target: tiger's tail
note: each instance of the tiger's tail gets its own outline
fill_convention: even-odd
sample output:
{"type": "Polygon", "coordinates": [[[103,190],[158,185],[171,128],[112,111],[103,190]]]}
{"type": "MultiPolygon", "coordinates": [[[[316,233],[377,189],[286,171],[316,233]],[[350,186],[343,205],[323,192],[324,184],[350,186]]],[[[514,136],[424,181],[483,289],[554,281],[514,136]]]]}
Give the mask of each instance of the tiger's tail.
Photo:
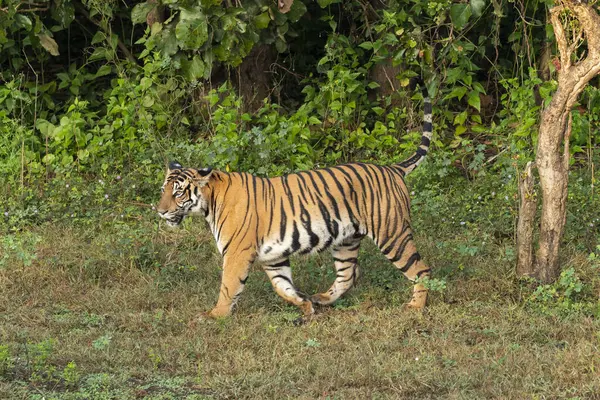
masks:
{"type": "Polygon", "coordinates": [[[424,159],[428,152],[432,135],[432,106],[427,89],[424,83],[421,79],[416,79],[415,84],[420,84],[423,95],[424,108],[423,123],[421,141],[419,146],[415,153],[405,160],[396,164],[403,172],[406,175],[413,171],[424,159]]]}

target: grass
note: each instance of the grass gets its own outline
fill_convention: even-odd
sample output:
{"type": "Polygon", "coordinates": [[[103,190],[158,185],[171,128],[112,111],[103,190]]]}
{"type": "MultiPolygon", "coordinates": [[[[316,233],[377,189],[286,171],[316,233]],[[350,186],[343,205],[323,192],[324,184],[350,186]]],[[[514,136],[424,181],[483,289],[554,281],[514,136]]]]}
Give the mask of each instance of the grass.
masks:
{"type": "MultiPolygon", "coordinates": [[[[588,258],[590,249],[573,239],[563,249],[564,266],[572,266],[584,287],[578,293],[566,295],[555,285],[544,290],[546,294],[559,290],[549,301],[531,300],[534,287],[515,278],[512,237],[498,233],[498,220],[492,217],[487,225],[468,220],[442,223],[438,215],[448,215],[439,204],[454,207],[450,202],[430,201],[426,189],[422,197],[416,196],[414,213],[419,249],[447,288],[432,293],[426,313],[405,311],[401,305],[410,298],[411,286],[368,242],[364,244],[359,259],[363,274],[358,286],[333,307],[320,309],[312,322],[299,326],[293,324],[299,313],[275,295],[265,274],[256,267],[233,317],[190,325],[197,313],[211,309],[217,297],[220,262],[213,240],[198,219],[187,221],[183,230],[161,230],[150,211],[128,216],[43,224],[2,239],[0,259],[0,399],[186,399],[258,398],[335,399],[372,398],[507,399],[600,399],[600,333],[598,294],[600,290],[597,261],[588,258]]],[[[331,256],[322,254],[293,261],[295,283],[308,294],[328,288],[334,277],[331,256]]]]}

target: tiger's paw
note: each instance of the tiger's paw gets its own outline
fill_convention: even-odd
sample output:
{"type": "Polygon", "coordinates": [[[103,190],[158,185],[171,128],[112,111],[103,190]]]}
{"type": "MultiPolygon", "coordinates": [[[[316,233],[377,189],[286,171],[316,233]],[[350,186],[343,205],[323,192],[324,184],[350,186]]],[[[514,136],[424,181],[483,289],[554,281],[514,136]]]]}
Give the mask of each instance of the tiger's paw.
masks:
{"type": "Polygon", "coordinates": [[[208,312],[204,312],[199,314],[188,323],[188,328],[193,329],[197,327],[201,324],[209,323],[215,320],[213,319],[208,312]]]}
{"type": "Polygon", "coordinates": [[[318,305],[324,306],[329,305],[333,303],[333,301],[329,295],[325,293],[320,293],[314,295],[310,297],[310,301],[315,304],[318,305]]]}
{"type": "Polygon", "coordinates": [[[404,305],[404,307],[406,310],[422,312],[425,310],[425,301],[417,301],[414,299],[404,305]]]}
{"type": "Polygon", "coordinates": [[[303,314],[303,318],[310,317],[314,314],[314,309],[312,300],[305,300],[297,307],[299,307],[303,314]]]}
{"type": "Polygon", "coordinates": [[[231,307],[218,307],[213,308],[211,311],[206,314],[209,318],[216,319],[224,317],[228,317],[231,313],[231,307]]]}

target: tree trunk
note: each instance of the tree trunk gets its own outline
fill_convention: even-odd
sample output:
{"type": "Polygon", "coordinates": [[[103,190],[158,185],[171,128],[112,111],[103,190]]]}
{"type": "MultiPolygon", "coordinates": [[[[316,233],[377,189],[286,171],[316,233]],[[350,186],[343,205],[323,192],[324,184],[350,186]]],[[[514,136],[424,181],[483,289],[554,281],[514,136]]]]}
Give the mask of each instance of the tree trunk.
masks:
{"type": "Polygon", "coordinates": [[[533,171],[534,163],[529,161],[519,181],[520,202],[519,217],[517,229],[517,274],[520,276],[534,276],[533,251],[533,239],[534,225],[537,208],[537,194],[535,193],[533,171]]]}
{"type": "MultiPolygon", "coordinates": [[[[536,255],[535,276],[545,283],[555,280],[560,273],[559,256],[559,247],[565,226],[569,159],[569,139],[571,128],[570,112],[579,95],[590,80],[600,72],[600,17],[592,6],[570,0],[564,0],[561,5],[555,7],[550,10],[550,19],[554,28],[557,44],[560,54],[560,67],[558,71],[558,88],[550,103],[542,114],[539,133],[536,163],[539,172],[542,197],[542,212],[538,251],[536,255]],[[572,38],[568,41],[559,15],[567,9],[576,18],[579,24],[570,26],[572,38]],[[587,56],[573,64],[574,51],[585,42],[587,43],[587,56]]],[[[519,270],[529,271],[531,266],[518,264],[519,270]]]]}
{"type": "Polygon", "coordinates": [[[566,205],[568,190],[568,166],[569,153],[568,146],[570,125],[566,127],[565,120],[571,110],[556,109],[551,106],[545,110],[542,116],[536,161],[540,177],[540,183],[542,194],[542,211],[539,244],[536,259],[537,264],[536,275],[543,282],[548,283],[554,281],[560,273],[558,254],[566,218],[566,205]],[[564,154],[561,150],[561,146],[564,141],[564,154]]]}
{"type": "Polygon", "coordinates": [[[271,46],[263,44],[259,45],[257,44],[245,58],[237,69],[233,77],[238,88],[238,94],[243,97],[243,104],[245,111],[253,113],[263,105],[263,100],[269,97],[273,91],[273,75],[270,69],[272,64],[276,59],[276,55],[271,46]]]}

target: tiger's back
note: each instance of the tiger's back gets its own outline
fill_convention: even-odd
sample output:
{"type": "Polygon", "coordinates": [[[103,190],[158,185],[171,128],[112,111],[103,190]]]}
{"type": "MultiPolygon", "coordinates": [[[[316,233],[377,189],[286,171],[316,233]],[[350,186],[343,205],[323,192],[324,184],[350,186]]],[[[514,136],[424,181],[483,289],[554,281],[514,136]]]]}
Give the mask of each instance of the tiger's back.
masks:
{"type": "Polygon", "coordinates": [[[375,240],[390,237],[403,219],[409,221],[409,197],[400,170],[391,167],[360,163],[352,163],[334,167],[297,173],[275,178],[262,178],[243,173],[223,174],[221,178],[225,187],[222,197],[216,199],[218,203],[235,205],[235,207],[223,207],[223,214],[215,215],[215,219],[231,221],[236,216],[242,219],[233,225],[215,224],[214,233],[223,254],[242,250],[250,246],[256,250],[256,260],[262,262],[274,260],[294,254],[321,251],[349,240],[359,239],[367,236],[375,240]],[[240,241],[240,248],[231,248],[231,240],[240,241]],[[253,193],[255,196],[247,196],[243,193],[253,193]]]}

